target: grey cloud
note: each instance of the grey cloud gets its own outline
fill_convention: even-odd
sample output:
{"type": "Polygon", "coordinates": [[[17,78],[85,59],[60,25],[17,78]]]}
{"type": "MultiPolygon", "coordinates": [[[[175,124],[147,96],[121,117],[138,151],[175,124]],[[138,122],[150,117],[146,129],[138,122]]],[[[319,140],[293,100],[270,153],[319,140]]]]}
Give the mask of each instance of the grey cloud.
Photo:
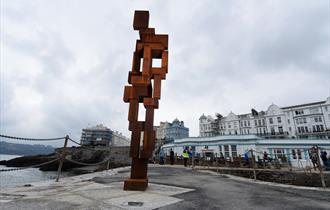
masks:
{"type": "MultiPolygon", "coordinates": [[[[156,111],[156,122],[168,120],[178,117],[190,127],[191,135],[198,135],[198,118],[200,114],[228,113],[232,111],[239,113],[249,112],[250,108],[265,109],[272,102],[281,105],[289,105],[325,99],[329,93],[324,86],[330,87],[328,75],[329,67],[329,9],[328,2],[288,1],[234,1],[182,1],[136,2],[126,1],[120,2],[98,1],[94,2],[82,1],[78,5],[64,1],[27,3],[28,11],[22,11],[18,5],[10,5],[10,10],[5,8],[6,31],[2,41],[13,53],[8,61],[16,60],[15,54],[36,60],[42,67],[35,78],[26,73],[21,86],[15,86],[19,77],[8,78],[9,71],[18,71],[14,69],[5,70],[6,81],[0,85],[7,92],[0,97],[7,102],[1,104],[1,131],[12,132],[20,131],[22,135],[37,133],[44,136],[70,133],[75,138],[79,138],[81,129],[89,124],[102,123],[127,135],[127,117],[128,105],[122,102],[123,87],[127,82],[127,75],[130,68],[137,32],[131,28],[134,9],[150,9],[150,27],[156,27],[156,33],[169,33],[169,74],[163,83],[160,109],[156,111]],[[41,102],[34,107],[33,102],[29,101],[29,106],[14,104],[18,100],[14,94],[20,88],[25,88],[30,91],[32,100],[41,96],[41,102]],[[14,26],[30,33],[25,37],[14,33],[14,26]],[[28,120],[31,124],[17,123],[29,119],[29,112],[40,117],[28,120]],[[14,111],[19,108],[24,110],[19,110],[20,117],[14,111]],[[301,86],[307,82],[310,86],[301,86]]],[[[29,66],[21,66],[29,71],[29,66]]]]}

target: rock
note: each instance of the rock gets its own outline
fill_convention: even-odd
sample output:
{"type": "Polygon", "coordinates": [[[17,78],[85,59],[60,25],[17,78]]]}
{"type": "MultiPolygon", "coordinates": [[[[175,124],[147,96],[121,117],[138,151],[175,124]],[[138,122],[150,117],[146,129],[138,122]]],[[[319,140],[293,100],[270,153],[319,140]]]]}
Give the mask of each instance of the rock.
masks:
{"type": "MultiPolygon", "coordinates": [[[[128,155],[129,153],[129,147],[117,147],[111,148],[109,157],[109,148],[102,147],[98,148],[94,148],[94,150],[84,148],[80,147],[72,147],[66,149],[67,158],[75,161],[89,164],[98,163],[110,157],[110,161],[109,168],[114,168],[122,166],[126,166],[130,164],[131,160],[128,155]]],[[[8,167],[26,167],[41,164],[55,159],[60,156],[56,154],[62,154],[63,148],[58,148],[55,153],[48,155],[24,156],[5,161],[0,161],[0,165],[5,165],[8,167]]],[[[75,168],[83,167],[84,165],[74,163],[67,160],[64,160],[62,168],[63,171],[69,170],[75,168]]],[[[56,161],[49,164],[39,167],[40,170],[45,171],[54,171],[58,170],[59,161],[56,161]]],[[[107,161],[106,163],[101,164],[94,170],[104,170],[107,166],[107,161]]]]}

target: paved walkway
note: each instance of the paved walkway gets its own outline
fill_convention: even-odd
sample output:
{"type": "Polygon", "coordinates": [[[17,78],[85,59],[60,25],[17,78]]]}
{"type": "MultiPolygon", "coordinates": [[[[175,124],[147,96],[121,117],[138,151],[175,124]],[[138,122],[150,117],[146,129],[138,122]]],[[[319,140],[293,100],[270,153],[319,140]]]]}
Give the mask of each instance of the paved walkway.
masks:
{"type": "Polygon", "coordinates": [[[143,192],[122,191],[123,181],[129,174],[129,168],[124,168],[89,174],[61,179],[59,183],[55,183],[53,180],[45,182],[34,183],[29,187],[23,187],[8,189],[1,189],[0,198],[0,209],[91,209],[173,209],[177,210],[186,209],[297,209],[325,209],[329,210],[330,206],[330,189],[325,190],[299,187],[283,187],[272,184],[267,184],[260,182],[255,182],[241,178],[231,178],[231,176],[219,175],[213,172],[198,171],[176,166],[150,166],[149,173],[150,184],[148,190],[143,192]]]}

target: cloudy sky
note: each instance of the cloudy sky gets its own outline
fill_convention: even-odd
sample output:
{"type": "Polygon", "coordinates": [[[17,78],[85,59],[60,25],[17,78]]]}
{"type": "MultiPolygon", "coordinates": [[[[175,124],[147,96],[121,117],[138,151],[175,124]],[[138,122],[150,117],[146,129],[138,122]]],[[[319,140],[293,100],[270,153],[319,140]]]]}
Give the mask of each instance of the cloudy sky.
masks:
{"type": "Polygon", "coordinates": [[[231,111],[235,113],[249,113],[250,109],[265,110],[272,103],[282,106],[325,100],[330,94],[329,33],[330,28],[329,17],[330,10],[329,1],[325,0],[306,1],[302,0],[242,1],[217,0],[209,1],[157,1],[61,0],[1,0],[1,31],[0,42],[1,46],[0,134],[31,137],[55,137],[67,134],[78,140],[83,127],[102,123],[129,136],[127,119],[128,105],[123,102],[123,88],[127,81],[128,72],[131,67],[132,55],[138,34],[132,27],[134,10],[150,10],[150,26],[156,28],[156,33],[169,33],[169,71],[166,81],[162,83],[162,96],[159,109],[155,113],[155,125],[162,121],[171,121],[176,117],[184,121],[192,136],[198,136],[198,119],[202,113],[213,115],[217,112],[226,115],[231,111]]]}

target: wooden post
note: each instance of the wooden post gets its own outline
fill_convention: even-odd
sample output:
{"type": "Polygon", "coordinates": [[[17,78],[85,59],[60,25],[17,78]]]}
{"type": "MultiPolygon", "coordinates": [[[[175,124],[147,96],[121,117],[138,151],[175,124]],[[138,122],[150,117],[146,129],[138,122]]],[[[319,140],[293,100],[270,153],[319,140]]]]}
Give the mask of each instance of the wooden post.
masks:
{"type": "Polygon", "coordinates": [[[63,149],[60,155],[60,161],[57,174],[56,182],[58,182],[60,177],[61,172],[63,164],[66,154],[67,142],[68,144],[69,137],[70,136],[66,135],[63,149]]]}
{"type": "Polygon", "coordinates": [[[256,175],[255,160],[253,153],[253,152],[252,148],[250,151],[252,162],[253,169],[254,181],[258,180],[257,179],[256,175]]]}
{"type": "Polygon", "coordinates": [[[319,149],[317,146],[317,157],[318,167],[320,174],[321,181],[323,189],[324,188],[326,188],[326,184],[325,183],[323,171],[320,160],[319,153],[319,149]]]}
{"type": "Polygon", "coordinates": [[[109,158],[108,156],[109,160],[107,162],[107,170],[109,170],[110,164],[110,156],[111,152],[110,154],[111,150],[111,144],[109,147],[109,158]]]}

